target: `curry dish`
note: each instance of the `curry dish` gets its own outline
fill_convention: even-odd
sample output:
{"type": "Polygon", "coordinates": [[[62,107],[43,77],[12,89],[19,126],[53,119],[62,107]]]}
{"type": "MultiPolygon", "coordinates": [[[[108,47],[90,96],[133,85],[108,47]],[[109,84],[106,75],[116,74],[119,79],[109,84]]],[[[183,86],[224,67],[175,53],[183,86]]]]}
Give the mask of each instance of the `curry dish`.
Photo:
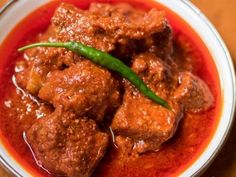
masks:
{"type": "Polygon", "coordinates": [[[5,74],[1,74],[1,81],[10,87],[6,90],[1,85],[1,104],[0,127],[2,133],[16,150],[16,152],[42,176],[58,176],[79,177],[102,176],[145,176],[149,177],[166,176],[173,174],[192,159],[209,136],[217,116],[217,107],[219,96],[217,80],[208,69],[216,66],[207,67],[204,57],[191,40],[172,26],[164,12],[155,8],[149,9],[136,8],[126,3],[109,4],[93,2],[86,8],[80,9],[79,7],[69,3],[63,3],[57,4],[52,16],[48,15],[48,20],[41,22],[43,27],[30,33],[12,48],[15,52],[9,54],[12,62],[5,68],[14,68],[14,73],[10,69],[5,74]],[[38,47],[26,50],[21,53],[15,51],[18,47],[35,42],[68,42],[75,41],[100,50],[118,58],[133,70],[155,94],[167,101],[172,109],[167,109],[148,98],[126,79],[115,72],[97,64],[86,58],[64,48],[38,47]]]}

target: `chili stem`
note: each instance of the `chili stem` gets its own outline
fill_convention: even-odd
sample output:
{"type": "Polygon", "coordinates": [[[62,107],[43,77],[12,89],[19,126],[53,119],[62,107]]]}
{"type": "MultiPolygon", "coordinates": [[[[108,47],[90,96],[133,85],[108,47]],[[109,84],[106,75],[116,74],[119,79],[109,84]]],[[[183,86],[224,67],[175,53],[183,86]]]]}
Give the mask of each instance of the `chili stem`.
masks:
{"type": "Polygon", "coordinates": [[[90,47],[78,42],[52,42],[54,43],[47,42],[43,42],[41,43],[36,43],[28,45],[18,49],[18,51],[24,51],[24,50],[36,47],[50,47],[65,48],[77,54],[87,58],[91,60],[93,62],[108,69],[116,72],[129,81],[142,93],[147,97],[152,100],[158,104],[163,106],[168,109],[171,109],[170,105],[163,99],[155,94],[136,74],[126,65],[120,60],[114,57],[107,53],[98,50],[92,47],[90,47]]]}

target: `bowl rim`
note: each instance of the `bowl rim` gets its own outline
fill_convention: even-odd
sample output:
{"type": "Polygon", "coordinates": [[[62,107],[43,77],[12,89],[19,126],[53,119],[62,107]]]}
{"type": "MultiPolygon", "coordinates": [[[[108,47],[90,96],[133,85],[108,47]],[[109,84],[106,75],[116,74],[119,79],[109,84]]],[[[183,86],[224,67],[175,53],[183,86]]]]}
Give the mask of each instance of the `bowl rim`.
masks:
{"type": "MultiPolygon", "coordinates": [[[[191,2],[188,0],[181,0],[177,2],[168,2],[165,0],[153,0],[163,5],[172,10],[183,19],[183,16],[169,7],[167,4],[172,4],[171,3],[184,5],[186,9],[187,7],[194,15],[198,16],[199,20],[204,23],[206,28],[211,31],[211,33],[220,46],[221,50],[224,54],[226,59],[225,61],[229,70],[231,78],[230,78],[232,89],[232,102],[230,110],[229,120],[225,130],[222,135],[220,140],[217,145],[211,153],[210,157],[196,170],[188,172],[191,166],[193,166],[198,160],[197,158],[188,168],[181,172],[180,176],[195,176],[199,175],[204,172],[214,159],[220,151],[226,141],[233,124],[234,119],[235,107],[236,98],[235,97],[236,92],[235,85],[236,87],[235,77],[235,73],[233,64],[232,59],[228,50],[222,38],[219,34],[216,29],[203,13],[191,2]]],[[[19,165],[14,167],[0,154],[0,163],[6,170],[10,172],[14,175],[17,176],[28,175],[32,176],[30,173],[17,163],[19,165]],[[23,168],[21,172],[16,167],[20,167],[23,168]]],[[[0,10],[0,17],[13,7],[15,2],[20,2],[17,0],[9,0],[0,10]]],[[[197,31],[196,31],[199,36],[203,41],[205,45],[206,43],[197,31]]],[[[211,144],[213,137],[209,141],[207,146],[211,144]]],[[[195,31],[191,23],[187,22],[191,27],[195,31]]],[[[217,70],[220,76],[221,74],[217,66],[217,70]]],[[[222,86],[222,78],[220,78],[220,82],[222,86]]],[[[197,157],[203,156],[203,152],[197,157]]],[[[220,122],[219,120],[217,127],[219,127],[220,122]]],[[[226,108],[222,104],[222,109],[226,108]]],[[[213,136],[217,133],[216,129],[213,136]]],[[[224,98],[222,98],[222,101],[225,102],[224,98]]],[[[24,3],[27,1],[20,1],[24,3]]],[[[211,54],[215,53],[213,50],[211,54]]],[[[213,62],[216,62],[215,58],[213,62]]],[[[207,46],[209,50],[209,46],[207,46]]],[[[223,117],[221,114],[221,118],[223,117]]],[[[207,147],[205,147],[205,151],[207,147]]],[[[47,0],[42,0],[45,1],[47,0]]]]}

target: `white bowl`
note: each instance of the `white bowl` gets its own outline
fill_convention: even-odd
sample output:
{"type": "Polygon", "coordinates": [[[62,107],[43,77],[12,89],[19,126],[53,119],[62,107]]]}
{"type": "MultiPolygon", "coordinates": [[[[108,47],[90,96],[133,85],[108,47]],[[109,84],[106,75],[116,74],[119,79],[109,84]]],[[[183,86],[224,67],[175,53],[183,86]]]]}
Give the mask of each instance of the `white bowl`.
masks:
{"type": "MultiPolygon", "coordinates": [[[[220,81],[221,87],[223,107],[221,116],[215,132],[213,136],[205,149],[197,159],[192,163],[192,165],[179,175],[185,177],[190,176],[194,176],[198,175],[206,169],[206,168],[214,158],[221,148],[230,130],[232,124],[235,106],[235,79],[234,70],[231,58],[227,49],[219,34],[218,34],[216,30],[203,14],[192,4],[188,1],[184,1],[178,0],[179,1],[156,0],[160,3],[172,10],[188,23],[198,34],[204,42],[208,48],[212,55],[218,71],[220,77],[220,81]]],[[[6,10],[0,17],[0,44],[7,35],[14,27],[17,23],[31,12],[36,9],[43,4],[50,0],[36,0],[38,1],[21,0],[14,3],[6,9],[6,10]]],[[[6,148],[0,143],[0,160],[2,164],[16,176],[22,176],[26,177],[32,175],[22,166],[16,161],[11,156],[6,148]]]]}

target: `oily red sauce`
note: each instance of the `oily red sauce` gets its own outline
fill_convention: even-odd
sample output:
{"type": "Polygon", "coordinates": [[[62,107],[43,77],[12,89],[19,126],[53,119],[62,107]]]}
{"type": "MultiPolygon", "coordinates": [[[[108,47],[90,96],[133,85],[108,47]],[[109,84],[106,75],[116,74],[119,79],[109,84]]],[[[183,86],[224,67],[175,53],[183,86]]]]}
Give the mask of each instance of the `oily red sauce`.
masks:
{"type": "MultiPolygon", "coordinates": [[[[155,7],[166,12],[167,17],[174,31],[175,46],[188,47],[187,56],[191,61],[193,67],[193,72],[200,77],[207,83],[215,97],[215,104],[212,109],[202,114],[186,114],[184,118],[181,122],[176,133],[172,139],[163,145],[160,151],[153,153],[149,153],[139,157],[137,160],[122,162],[112,145],[94,173],[93,177],[126,177],[130,176],[135,177],[141,177],[176,176],[186,169],[203,152],[215,130],[220,116],[221,108],[221,99],[220,86],[218,74],[214,63],[211,54],[198,36],[190,27],[190,26],[170,10],[153,1],[131,0],[88,0],[84,1],[72,0],[54,0],[33,12],[15,27],[0,46],[0,135],[0,139],[14,159],[26,169],[35,176],[53,177],[54,175],[48,173],[37,165],[30,151],[23,138],[23,131],[28,128],[32,124],[39,112],[37,103],[33,102],[31,98],[15,88],[15,86],[12,81],[12,77],[14,70],[15,62],[22,59],[24,57],[17,52],[17,48],[26,44],[34,42],[36,36],[46,30],[55,9],[61,2],[70,2],[83,9],[87,8],[91,2],[107,2],[112,3],[123,2],[127,2],[138,8],[146,10],[155,7]]],[[[177,61],[184,64],[183,57],[180,52],[175,55],[177,61]]]]}

